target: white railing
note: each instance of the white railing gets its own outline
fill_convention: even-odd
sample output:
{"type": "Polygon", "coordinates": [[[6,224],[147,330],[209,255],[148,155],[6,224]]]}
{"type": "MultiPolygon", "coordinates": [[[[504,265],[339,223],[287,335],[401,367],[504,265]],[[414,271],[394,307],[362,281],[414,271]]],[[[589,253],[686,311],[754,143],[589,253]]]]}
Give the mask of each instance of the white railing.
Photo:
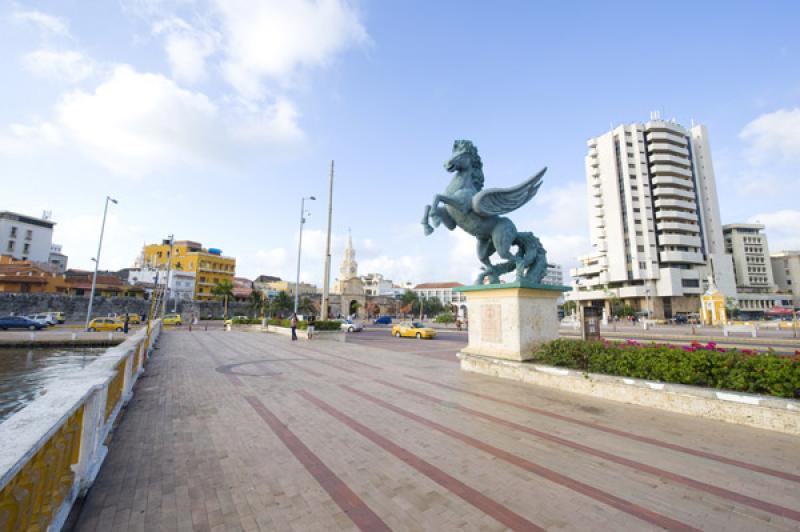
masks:
{"type": "Polygon", "coordinates": [[[87,367],[64,376],[31,403],[0,424],[0,530],[60,530],[75,500],[91,486],[107,454],[104,443],[122,408],[131,398],[133,386],[140,375],[161,331],[161,322],[156,320],[150,329],[142,328],[121,344],[108,349],[87,367]]]}

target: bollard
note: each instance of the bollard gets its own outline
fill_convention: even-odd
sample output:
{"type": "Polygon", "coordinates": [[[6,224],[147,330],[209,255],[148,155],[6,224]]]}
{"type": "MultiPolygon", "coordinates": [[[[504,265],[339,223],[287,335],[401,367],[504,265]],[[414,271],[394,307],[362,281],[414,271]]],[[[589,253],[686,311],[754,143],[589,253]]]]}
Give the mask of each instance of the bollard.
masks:
{"type": "Polygon", "coordinates": [[[76,341],[77,339],[77,333],[73,332],[71,335],[73,341],[76,341]]]}
{"type": "Polygon", "coordinates": [[[30,340],[33,341],[34,341],[36,337],[36,333],[35,332],[31,332],[30,335],[30,340]]]}
{"type": "Polygon", "coordinates": [[[113,334],[114,333],[110,332],[108,334],[108,339],[109,341],[113,340],[113,334]]]}

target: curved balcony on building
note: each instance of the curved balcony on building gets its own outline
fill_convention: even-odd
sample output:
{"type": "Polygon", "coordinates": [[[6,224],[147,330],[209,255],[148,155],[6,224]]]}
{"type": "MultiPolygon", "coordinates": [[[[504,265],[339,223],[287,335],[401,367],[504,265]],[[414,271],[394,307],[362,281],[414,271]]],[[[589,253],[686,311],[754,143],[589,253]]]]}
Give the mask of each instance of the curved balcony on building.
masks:
{"type": "Polygon", "coordinates": [[[685,138],[687,135],[686,129],[674,122],[669,122],[662,120],[652,120],[644,124],[646,136],[657,132],[661,132],[680,136],[685,138]]]}
{"type": "Polygon", "coordinates": [[[693,191],[694,187],[691,179],[691,175],[678,177],[679,176],[667,175],[662,175],[663,171],[661,174],[652,176],[651,182],[653,186],[663,186],[678,187],[693,191]]]}
{"type": "Polygon", "coordinates": [[[696,211],[696,205],[694,201],[688,201],[681,199],[676,199],[664,198],[660,197],[655,200],[654,204],[656,208],[669,208],[684,209],[690,211],[696,211]]]}
{"type": "Polygon", "coordinates": [[[689,212],[671,209],[662,209],[655,212],[655,218],[658,220],[672,220],[682,222],[688,221],[693,222],[698,222],[698,215],[694,212],[689,212]]]}
{"type": "Polygon", "coordinates": [[[702,254],[698,252],[678,251],[662,251],[659,253],[660,263],[673,263],[696,264],[705,264],[702,254]]]}
{"type": "Polygon", "coordinates": [[[695,200],[695,195],[693,191],[682,188],[670,186],[660,186],[652,188],[653,198],[670,198],[681,199],[694,202],[695,200]]]}
{"type": "Polygon", "coordinates": [[[675,221],[658,221],[655,228],[659,231],[682,231],[687,233],[700,234],[700,229],[699,225],[679,222],[675,221]]]}
{"type": "Polygon", "coordinates": [[[685,135],[672,130],[660,130],[658,131],[646,131],[646,137],[649,142],[668,142],[676,145],[685,147],[689,145],[685,135]]]}
{"type": "Polygon", "coordinates": [[[670,154],[680,157],[684,157],[688,158],[689,154],[687,147],[679,146],[668,142],[658,141],[650,142],[647,147],[648,153],[652,155],[661,153],[670,154]]]}
{"type": "Polygon", "coordinates": [[[661,234],[659,237],[659,243],[663,246],[684,246],[698,248],[701,246],[700,236],[677,234],[661,234]]]}
{"type": "Polygon", "coordinates": [[[652,159],[649,171],[653,178],[660,176],[673,176],[686,179],[690,183],[686,186],[693,186],[691,181],[692,177],[691,170],[686,166],[681,166],[670,163],[653,164],[652,159]]]}
{"type": "Polygon", "coordinates": [[[657,153],[649,157],[650,164],[654,166],[661,164],[678,166],[684,168],[690,168],[691,164],[688,158],[661,153],[657,153]]]}

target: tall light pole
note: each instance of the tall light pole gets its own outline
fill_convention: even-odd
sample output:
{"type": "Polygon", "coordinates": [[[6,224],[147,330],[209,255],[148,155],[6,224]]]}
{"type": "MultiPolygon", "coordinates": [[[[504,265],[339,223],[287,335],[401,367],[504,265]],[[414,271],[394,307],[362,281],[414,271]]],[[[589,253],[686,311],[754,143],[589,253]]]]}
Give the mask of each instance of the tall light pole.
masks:
{"type": "Polygon", "coordinates": [[[110,196],[106,196],[103,219],[102,222],[97,254],[95,258],[95,268],[93,276],[89,302],[85,326],[85,329],[88,329],[91,318],[93,304],[93,300],[96,288],[97,275],[99,267],[101,250],[102,246],[104,231],[108,208],[109,200],[115,204],[119,202],[115,199],[111,198],[110,196]]]}
{"type": "Polygon", "coordinates": [[[172,259],[174,240],[174,235],[170,234],[169,237],[169,243],[170,245],[167,257],[167,269],[164,294],[162,299],[161,318],[163,319],[165,312],[167,301],[169,294],[169,288],[170,278],[172,259]]]}
{"type": "Polygon", "coordinates": [[[328,219],[326,245],[326,250],[324,266],[324,270],[323,291],[321,309],[321,320],[327,320],[329,311],[329,286],[330,276],[331,254],[330,250],[331,240],[332,208],[332,202],[334,175],[334,161],[331,159],[329,177],[329,191],[328,214],[328,219]]]}
{"type": "Polygon", "coordinates": [[[296,276],[295,294],[294,309],[294,313],[297,314],[299,305],[299,282],[301,258],[303,225],[304,227],[306,212],[304,206],[305,199],[311,200],[315,200],[315,196],[301,197],[300,227],[298,247],[297,267],[296,276]]]}

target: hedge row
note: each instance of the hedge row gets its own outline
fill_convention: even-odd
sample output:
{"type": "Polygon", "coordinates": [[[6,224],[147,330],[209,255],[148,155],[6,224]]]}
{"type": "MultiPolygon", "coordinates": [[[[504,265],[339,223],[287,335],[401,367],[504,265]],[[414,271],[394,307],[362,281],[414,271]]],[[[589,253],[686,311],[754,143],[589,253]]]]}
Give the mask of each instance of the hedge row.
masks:
{"type": "MultiPolygon", "coordinates": [[[[335,321],[329,321],[317,320],[315,323],[315,331],[336,331],[341,329],[341,322],[335,321]]],[[[268,325],[283,327],[291,327],[291,321],[288,319],[279,319],[275,318],[267,320],[268,325]]],[[[297,329],[306,330],[308,323],[307,321],[298,321],[297,329]]]]}
{"type": "Polygon", "coordinates": [[[790,357],[744,350],[727,350],[716,347],[714,343],[702,344],[696,343],[686,347],[656,344],[642,344],[630,341],[624,343],[604,341],[588,341],[561,339],[542,344],[534,353],[533,362],[569,368],[588,372],[737,391],[762,394],[788,398],[800,398],[800,351],[790,357]]]}

